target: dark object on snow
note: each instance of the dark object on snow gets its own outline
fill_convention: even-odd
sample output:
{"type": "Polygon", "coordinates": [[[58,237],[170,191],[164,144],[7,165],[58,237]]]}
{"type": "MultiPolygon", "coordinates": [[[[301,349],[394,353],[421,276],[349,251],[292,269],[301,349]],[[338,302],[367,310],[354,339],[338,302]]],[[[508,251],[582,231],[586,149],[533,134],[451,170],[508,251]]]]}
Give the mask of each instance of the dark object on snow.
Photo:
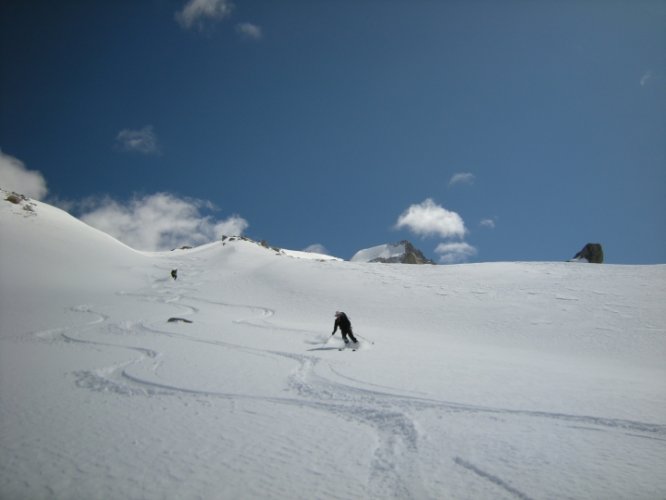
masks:
{"type": "Polygon", "coordinates": [[[172,317],[168,319],[167,322],[175,322],[194,323],[192,322],[194,321],[183,318],[177,317],[172,317]]]}
{"type": "Polygon", "coordinates": [[[577,253],[574,257],[574,259],[585,259],[591,263],[603,263],[604,257],[603,250],[601,244],[597,243],[589,243],[584,246],[582,250],[577,253]]]}
{"type": "Polygon", "coordinates": [[[403,240],[391,246],[394,247],[404,246],[404,251],[401,255],[397,255],[389,258],[379,257],[372,260],[369,262],[386,263],[415,264],[435,264],[435,262],[425,257],[425,255],[410,242],[406,240],[403,240]]]}
{"type": "Polygon", "coordinates": [[[344,312],[336,311],[335,315],[336,319],[334,325],[334,330],[332,334],[334,336],[339,326],[345,344],[349,343],[347,336],[355,343],[358,343],[352,332],[352,328],[350,320],[344,312]]]}
{"type": "Polygon", "coordinates": [[[175,281],[177,278],[177,269],[172,269],[171,272],[171,276],[175,281]]]}
{"type": "Polygon", "coordinates": [[[19,204],[24,201],[27,201],[27,198],[23,195],[13,192],[9,194],[8,194],[5,200],[10,202],[14,204],[19,204]]]}

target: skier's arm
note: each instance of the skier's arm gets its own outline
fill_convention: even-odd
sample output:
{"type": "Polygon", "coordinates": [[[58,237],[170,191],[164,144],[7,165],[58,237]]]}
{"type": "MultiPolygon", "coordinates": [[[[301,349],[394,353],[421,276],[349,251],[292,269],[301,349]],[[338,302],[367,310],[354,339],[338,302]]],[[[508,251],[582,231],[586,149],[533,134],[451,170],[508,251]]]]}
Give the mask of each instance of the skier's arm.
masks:
{"type": "Polygon", "coordinates": [[[333,335],[335,334],[337,330],[339,325],[339,320],[338,322],[337,318],[334,324],[334,329],[331,335],[333,335]]]}

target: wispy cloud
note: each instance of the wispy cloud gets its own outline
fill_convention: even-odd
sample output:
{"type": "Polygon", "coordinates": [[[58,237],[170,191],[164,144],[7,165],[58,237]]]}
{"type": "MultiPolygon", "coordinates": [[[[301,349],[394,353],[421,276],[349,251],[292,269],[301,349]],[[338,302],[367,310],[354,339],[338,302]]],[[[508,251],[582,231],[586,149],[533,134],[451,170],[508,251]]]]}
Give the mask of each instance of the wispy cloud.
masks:
{"type": "Polygon", "coordinates": [[[251,23],[240,23],[236,25],[236,30],[239,35],[244,39],[252,41],[258,41],[262,39],[263,35],[261,27],[251,23]]]}
{"type": "Polygon", "coordinates": [[[207,23],[220,21],[231,15],[235,5],[230,0],[189,0],[185,5],[182,10],[176,13],[175,17],[178,23],[185,29],[190,29],[195,28],[201,31],[204,29],[207,23]]]}
{"type": "Polygon", "coordinates": [[[415,234],[421,236],[429,236],[436,235],[445,238],[457,237],[461,238],[465,236],[466,230],[463,220],[456,212],[450,211],[441,206],[436,204],[432,199],[428,198],[421,203],[412,205],[403,212],[399,217],[395,227],[398,229],[406,228],[415,234]]]}
{"type": "Polygon", "coordinates": [[[116,141],[116,145],[121,151],[136,152],[146,154],[160,154],[160,148],[156,133],[152,125],[148,125],[138,130],[124,129],[117,134],[116,141]]]}
{"type": "Polygon", "coordinates": [[[329,254],[327,249],[321,244],[317,243],[310,245],[302,251],[320,254],[327,255],[329,254]]]}
{"type": "Polygon", "coordinates": [[[648,84],[649,80],[653,77],[653,73],[650,69],[643,74],[643,75],[640,80],[640,85],[643,87],[648,84]]]}
{"type": "Polygon", "coordinates": [[[24,163],[20,160],[10,155],[3,153],[0,149],[0,187],[8,191],[13,191],[38,200],[42,199],[48,191],[45,179],[40,172],[27,169],[24,163]]]}
{"type": "Polygon", "coordinates": [[[457,173],[453,175],[448,183],[449,187],[460,184],[465,184],[470,185],[474,183],[475,178],[474,174],[467,172],[460,172],[462,173],[457,173]]]}
{"type": "Polygon", "coordinates": [[[249,225],[247,221],[238,215],[234,215],[222,220],[216,220],[212,216],[201,213],[215,208],[211,203],[196,199],[180,198],[168,193],[157,193],[150,195],[136,197],[129,202],[122,203],[110,198],[106,198],[92,202],[88,200],[88,211],[79,217],[82,221],[113,236],[134,249],[152,251],[173,249],[185,245],[200,245],[220,238],[222,234],[241,235],[249,225]]]}
{"type": "Polygon", "coordinates": [[[477,254],[476,248],[464,242],[458,242],[454,243],[441,243],[436,247],[435,251],[439,256],[439,260],[441,263],[448,264],[464,262],[468,260],[471,257],[477,254]]]}
{"type": "Polygon", "coordinates": [[[496,227],[496,219],[494,218],[485,218],[480,221],[479,225],[486,228],[493,229],[496,227]]]}

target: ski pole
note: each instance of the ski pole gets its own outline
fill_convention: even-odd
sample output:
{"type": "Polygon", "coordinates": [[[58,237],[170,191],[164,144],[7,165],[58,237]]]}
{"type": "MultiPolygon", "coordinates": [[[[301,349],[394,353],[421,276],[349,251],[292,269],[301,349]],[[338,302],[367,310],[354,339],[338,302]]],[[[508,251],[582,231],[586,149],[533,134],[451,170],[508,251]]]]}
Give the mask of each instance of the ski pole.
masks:
{"type": "Polygon", "coordinates": [[[371,340],[366,337],[363,336],[357,333],[355,335],[360,338],[366,340],[368,342],[373,345],[375,344],[374,341],[371,340]]]}

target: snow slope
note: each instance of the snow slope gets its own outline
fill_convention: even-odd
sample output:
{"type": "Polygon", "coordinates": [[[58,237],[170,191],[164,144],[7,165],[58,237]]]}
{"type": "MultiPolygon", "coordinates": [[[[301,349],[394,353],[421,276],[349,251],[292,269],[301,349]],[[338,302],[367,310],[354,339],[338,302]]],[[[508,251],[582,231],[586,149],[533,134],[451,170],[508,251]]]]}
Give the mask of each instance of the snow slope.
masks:
{"type": "Polygon", "coordinates": [[[421,266],[366,264],[280,254],[244,240],[217,242],[190,250],[151,254],[135,251],[54,208],[34,201],[33,212],[4,201],[0,200],[0,497],[4,499],[168,499],[495,498],[666,498],[666,312],[666,266],[615,266],[572,263],[499,263],[450,266],[421,266]],[[362,343],[359,351],[338,350],[342,339],[330,336],[335,310],[346,310],[362,343]],[[179,270],[176,282],[168,274],[172,268],[179,270]]]}

